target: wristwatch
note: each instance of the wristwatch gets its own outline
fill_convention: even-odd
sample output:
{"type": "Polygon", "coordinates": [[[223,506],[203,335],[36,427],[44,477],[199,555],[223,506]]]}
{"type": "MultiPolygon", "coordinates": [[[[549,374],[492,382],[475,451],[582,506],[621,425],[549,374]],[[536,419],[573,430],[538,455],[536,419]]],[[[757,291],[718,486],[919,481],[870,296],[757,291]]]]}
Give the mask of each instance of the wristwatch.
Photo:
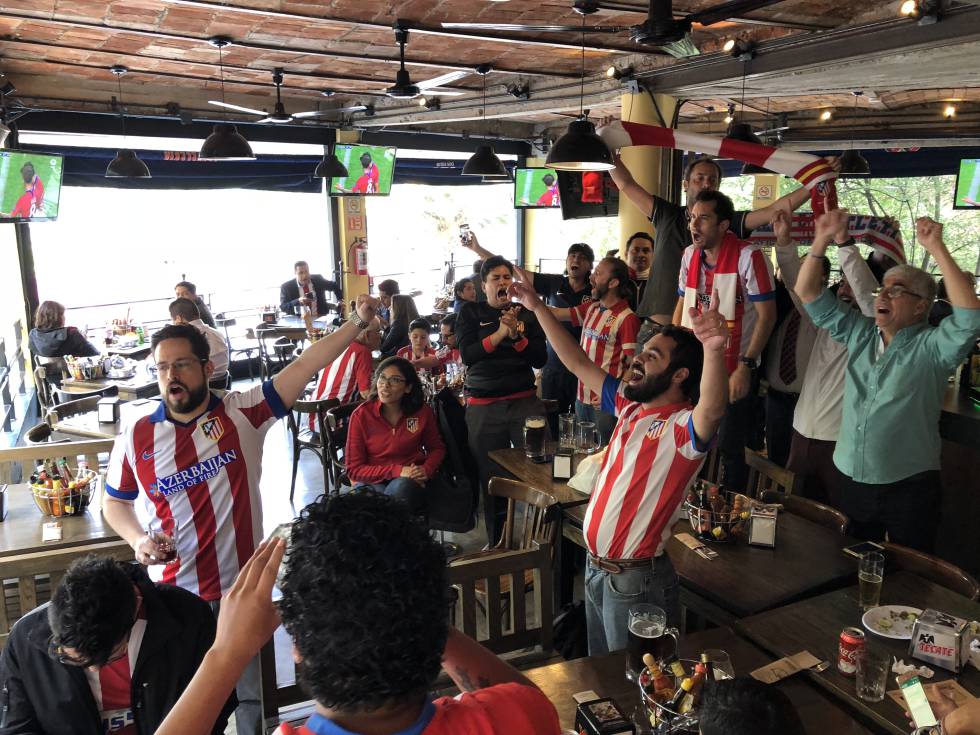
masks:
{"type": "Polygon", "coordinates": [[[738,359],[740,363],[746,365],[751,370],[756,370],[759,364],[757,359],[751,358],[744,355],[740,355],[738,359]]]}
{"type": "Polygon", "coordinates": [[[842,248],[856,245],[856,241],[854,237],[849,237],[845,242],[841,243],[835,243],[838,248],[842,248]]]}
{"type": "Polygon", "coordinates": [[[367,329],[369,327],[369,323],[360,318],[355,309],[352,312],[348,320],[361,330],[367,329]]]}

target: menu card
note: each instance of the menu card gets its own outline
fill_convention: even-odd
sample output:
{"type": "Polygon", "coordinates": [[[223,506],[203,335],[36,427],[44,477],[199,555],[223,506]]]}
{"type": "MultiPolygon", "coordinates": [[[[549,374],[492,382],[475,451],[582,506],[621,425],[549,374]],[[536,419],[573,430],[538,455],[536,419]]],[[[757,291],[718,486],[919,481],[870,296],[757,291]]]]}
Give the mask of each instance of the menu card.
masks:
{"type": "Polygon", "coordinates": [[[772,684],[790,676],[802,670],[808,669],[819,664],[820,660],[807,651],[802,651],[792,656],[785,657],[751,672],[751,676],[757,680],[768,684],[772,684]]]}

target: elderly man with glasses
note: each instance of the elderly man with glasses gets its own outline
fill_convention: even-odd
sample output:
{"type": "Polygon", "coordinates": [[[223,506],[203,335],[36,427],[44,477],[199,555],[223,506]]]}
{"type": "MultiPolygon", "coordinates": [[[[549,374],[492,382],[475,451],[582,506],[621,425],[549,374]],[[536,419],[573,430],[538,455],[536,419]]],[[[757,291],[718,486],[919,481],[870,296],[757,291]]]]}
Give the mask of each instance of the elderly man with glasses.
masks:
{"type": "Polygon", "coordinates": [[[953,314],[936,328],[926,322],[937,290],[933,276],[912,266],[900,265],[887,270],[875,300],[872,318],[841,304],[822,284],[822,259],[831,240],[847,215],[846,210],[833,210],[818,218],[814,240],[794,288],[814,323],[847,347],[847,369],[841,426],[833,461],[846,477],[841,509],[852,518],[852,534],[868,540],[882,540],[887,532],[890,541],[925,551],[932,549],[940,504],[940,440],[938,423],[948,378],[971,350],[980,332],[980,305],[967,274],[957,266],[942,239],[942,225],[926,217],[916,221],[916,238],[937,263],[946,282],[953,314]]]}
{"type": "MultiPolygon", "coordinates": [[[[72,733],[76,735],[140,735],[154,733],[195,673],[215,637],[216,621],[207,603],[191,593],[169,585],[152,583],[141,566],[92,555],[74,561],[47,603],[26,614],[13,626],[0,659],[0,680],[4,694],[0,733],[72,733]]],[[[222,733],[234,705],[234,697],[226,702],[211,732],[222,733]]]]}

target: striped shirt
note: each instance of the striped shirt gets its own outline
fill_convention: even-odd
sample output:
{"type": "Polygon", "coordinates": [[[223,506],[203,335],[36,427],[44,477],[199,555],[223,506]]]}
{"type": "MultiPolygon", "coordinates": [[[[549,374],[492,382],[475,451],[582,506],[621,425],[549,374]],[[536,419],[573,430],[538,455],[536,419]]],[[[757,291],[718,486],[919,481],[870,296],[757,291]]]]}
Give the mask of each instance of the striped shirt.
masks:
{"type": "Polygon", "coordinates": [[[136,420],[117,438],[111,454],[106,479],[106,491],[111,497],[134,502],[142,526],[176,537],[178,558],[166,565],[155,565],[148,568],[151,578],[187,589],[208,601],[217,600],[230,588],[243,564],[250,558],[262,535],[262,510],[259,487],[264,436],[273,423],[288,412],[270,380],[243,393],[230,392],[220,398],[212,393],[208,408],[200,417],[184,425],[168,418],[163,403],[152,413],[136,420]]]}
{"type": "Polygon", "coordinates": [[[660,555],[678,515],[686,491],[703,463],[708,447],[703,445],[694,432],[692,405],[676,404],[646,409],[641,404],[624,398],[622,382],[609,375],[603,384],[602,410],[616,414],[618,419],[587,508],[583,529],[587,548],[595,556],[612,559],[643,559],[660,555]]]}
{"type": "Polygon", "coordinates": [[[359,392],[370,391],[372,376],[372,352],[369,347],[358,342],[352,342],[329,366],[322,371],[312,400],[336,399],[341,403],[349,403],[360,399],[359,392]]]}
{"type": "MultiPolygon", "coordinates": [[[[640,324],[639,319],[625,300],[621,300],[611,308],[604,307],[597,301],[581,304],[569,310],[572,325],[582,328],[580,343],[581,347],[595,364],[614,378],[618,378],[622,375],[624,361],[631,359],[636,351],[636,342],[640,324]]],[[[590,404],[599,397],[591,391],[586,391],[583,383],[579,380],[577,398],[581,402],[590,404]]]]}

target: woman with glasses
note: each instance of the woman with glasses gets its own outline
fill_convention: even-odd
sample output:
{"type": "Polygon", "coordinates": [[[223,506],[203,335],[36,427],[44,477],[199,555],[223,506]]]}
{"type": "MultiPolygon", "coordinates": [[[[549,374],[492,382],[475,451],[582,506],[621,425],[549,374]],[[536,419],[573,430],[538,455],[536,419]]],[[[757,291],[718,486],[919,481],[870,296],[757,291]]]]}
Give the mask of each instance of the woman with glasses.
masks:
{"type": "Polygon", "coordinates": [[[351,416],[345,453],[347,474],[356,489],[368,487],[405,501],[417,515],[426,515],[427,485],[432,482],[445,455],[445,447],[432,409],[425,404],[421,383],[414,367],[407,359],[395,357],[386,359],[378,366],[370,396],[351,416]]]}

